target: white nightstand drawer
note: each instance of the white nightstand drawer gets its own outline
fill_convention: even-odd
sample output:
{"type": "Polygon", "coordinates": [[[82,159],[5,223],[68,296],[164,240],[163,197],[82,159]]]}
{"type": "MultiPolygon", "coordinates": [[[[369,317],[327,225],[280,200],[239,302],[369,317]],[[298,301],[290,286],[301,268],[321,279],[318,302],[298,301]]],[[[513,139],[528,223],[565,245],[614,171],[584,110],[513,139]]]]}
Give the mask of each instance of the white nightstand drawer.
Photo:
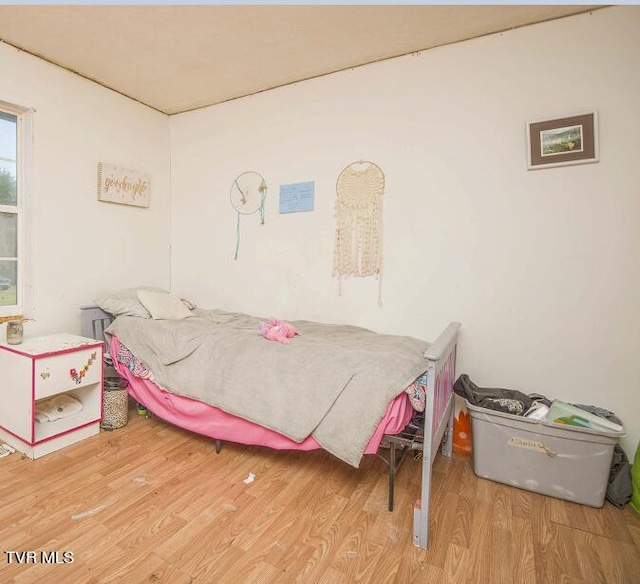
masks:
{"type": "Polygon", "coordinates": [[[102,378],[102,348],[94,346],[86,349],[49,356],[36,360],[34,373],[35,395],[36,400],[69,390],[100,382],[102,378]]]}

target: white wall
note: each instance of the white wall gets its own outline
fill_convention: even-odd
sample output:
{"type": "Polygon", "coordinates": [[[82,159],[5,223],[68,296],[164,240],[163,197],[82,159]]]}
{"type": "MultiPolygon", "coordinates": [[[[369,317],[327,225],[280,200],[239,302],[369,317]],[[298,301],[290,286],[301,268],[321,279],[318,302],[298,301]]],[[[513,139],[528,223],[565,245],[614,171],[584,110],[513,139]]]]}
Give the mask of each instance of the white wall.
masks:
{"type": "Polygon", "coordinates": [[[0,99],[34,109],[32,182],[27,201],[29,221],[28,257],[30,288],[25,314],[37,321],[25,325],[27,334],[44,334],[63,331],[80,333],[80,306],[90,304],[102,292],[142,284],[169,287],[170,259],[170,169],[169,126],[168,117],[76,75],[0,43],[0,99]],[[99,202],[97,198],[97,162],[107,162],[148,173],[151,178],[151,205],[149,209],[99,202]]]}
{"type": "Polygon", "coordinates": [[[171,118],[172,170],[172,285],[202,305],[284,318],[349,322],[385,332],[408,334],[432,340],[450,320],[462,321],[459,368],[480,385],[508,387],[611,409],[621,416],[629,434],[623,443],[629,453],[640,437],[637,359],[640,342],[640,272],[637,255],[640,244],[640,8],[617,7],[490,36],[331,75],[171,118]],[[332,275],[335,181],[344,166],[359,159],[375,161],[386,173],[382,307],[377,304],[377,280],[345,281],[341,297],[332,275]],[[600,112],[600,163],[531,171],[526,170],[525,122],[584,111],[600,112]],[[240,257],[234,262],[235,216],[228,201],[232,178],[246,169],[262,172],[269,186],[264,227],[256,215],[242,218],[240,257]],[[315,211],[281,216],[277,211],[279,185],[315,180],[315,211]]]}

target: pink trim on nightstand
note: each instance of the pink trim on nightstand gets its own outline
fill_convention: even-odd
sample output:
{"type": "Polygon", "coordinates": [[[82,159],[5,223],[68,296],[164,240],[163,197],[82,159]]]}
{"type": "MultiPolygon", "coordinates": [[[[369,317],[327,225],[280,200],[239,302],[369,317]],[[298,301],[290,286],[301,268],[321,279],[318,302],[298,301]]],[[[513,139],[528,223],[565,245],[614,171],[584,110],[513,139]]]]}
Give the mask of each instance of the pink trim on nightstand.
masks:
{"type": "Polygon", "coordinates": [[[24,352],[17,349],[12,346],[4,345],[2,347],[10,352],[15,353],[28,358],[34,359],[35,357],[42,358],[63,354],[85,350],[91,348],[99,347],[104,344],[100,341],[93,343],[89,343],[77,346],[64,348],[64,349],[40,353],[36,354],[24,352]]]}
{"type": "Polygon", "coordinates": [[[65,435],[73,432],[101,421],[101,418],[98,418],[74,427],[51,436],[49,436],[31,444],[32,447],[41,444],[45,443],[55,438],[58,438],[65,435]]]}
{"type": "Polygon", "coordinates": [[[35,389],[36,377],[35,373],[36,363],[36,358],[28,355],[23,355],[30,358],[31,358],[31,434],[30,443],[33,444],[35,440],[35,425],[36,421],[35,416],[36,410],[35,389]]]}

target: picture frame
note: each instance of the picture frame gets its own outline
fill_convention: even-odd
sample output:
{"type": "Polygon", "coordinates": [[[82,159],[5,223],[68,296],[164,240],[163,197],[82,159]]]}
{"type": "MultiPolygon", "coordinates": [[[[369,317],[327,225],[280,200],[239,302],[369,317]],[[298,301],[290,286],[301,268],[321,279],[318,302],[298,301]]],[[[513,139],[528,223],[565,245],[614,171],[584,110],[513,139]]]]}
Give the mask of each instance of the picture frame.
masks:
{"type": "Polygon", "coordinates": [[[150,176],[145,173],[106,163],[100,162],[98,166],[98,187],[97,192],[99,201],[122,204],[146,208],[150,207],[150,176]]]}
{"type": "Polygon", "coordinates": [[[558,118],[531,122],[527,123],[528,170],[579,164],[599,162],[597,112],[591,112],[571,115],[558,118]]]}

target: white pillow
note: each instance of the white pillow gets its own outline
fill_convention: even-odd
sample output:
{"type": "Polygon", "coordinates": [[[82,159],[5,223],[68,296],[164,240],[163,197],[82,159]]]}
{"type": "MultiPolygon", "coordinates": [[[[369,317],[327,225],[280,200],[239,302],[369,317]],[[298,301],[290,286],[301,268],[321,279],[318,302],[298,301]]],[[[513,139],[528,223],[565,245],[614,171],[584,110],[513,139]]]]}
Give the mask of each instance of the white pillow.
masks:
{"type": "Polygon", "coordinates": [[[150,318],[150,314],[147,310],[140,302],[137,295],[138,290],[145,290],[166,293],[165,291],[159,288],[147,287],[134,288],[116,291],[104,295],[94,301],[101,309],[114,316],[136,316],[142,318],[150,318]]]}
{"type": "Polygon", "coordinates": [[[160,293],[144,290],[138,290],[138,298],[140,302],[150,313],[152,319],[182,319],[191,316],[191,313],[179,297],[170,294],[160,293]]]}

